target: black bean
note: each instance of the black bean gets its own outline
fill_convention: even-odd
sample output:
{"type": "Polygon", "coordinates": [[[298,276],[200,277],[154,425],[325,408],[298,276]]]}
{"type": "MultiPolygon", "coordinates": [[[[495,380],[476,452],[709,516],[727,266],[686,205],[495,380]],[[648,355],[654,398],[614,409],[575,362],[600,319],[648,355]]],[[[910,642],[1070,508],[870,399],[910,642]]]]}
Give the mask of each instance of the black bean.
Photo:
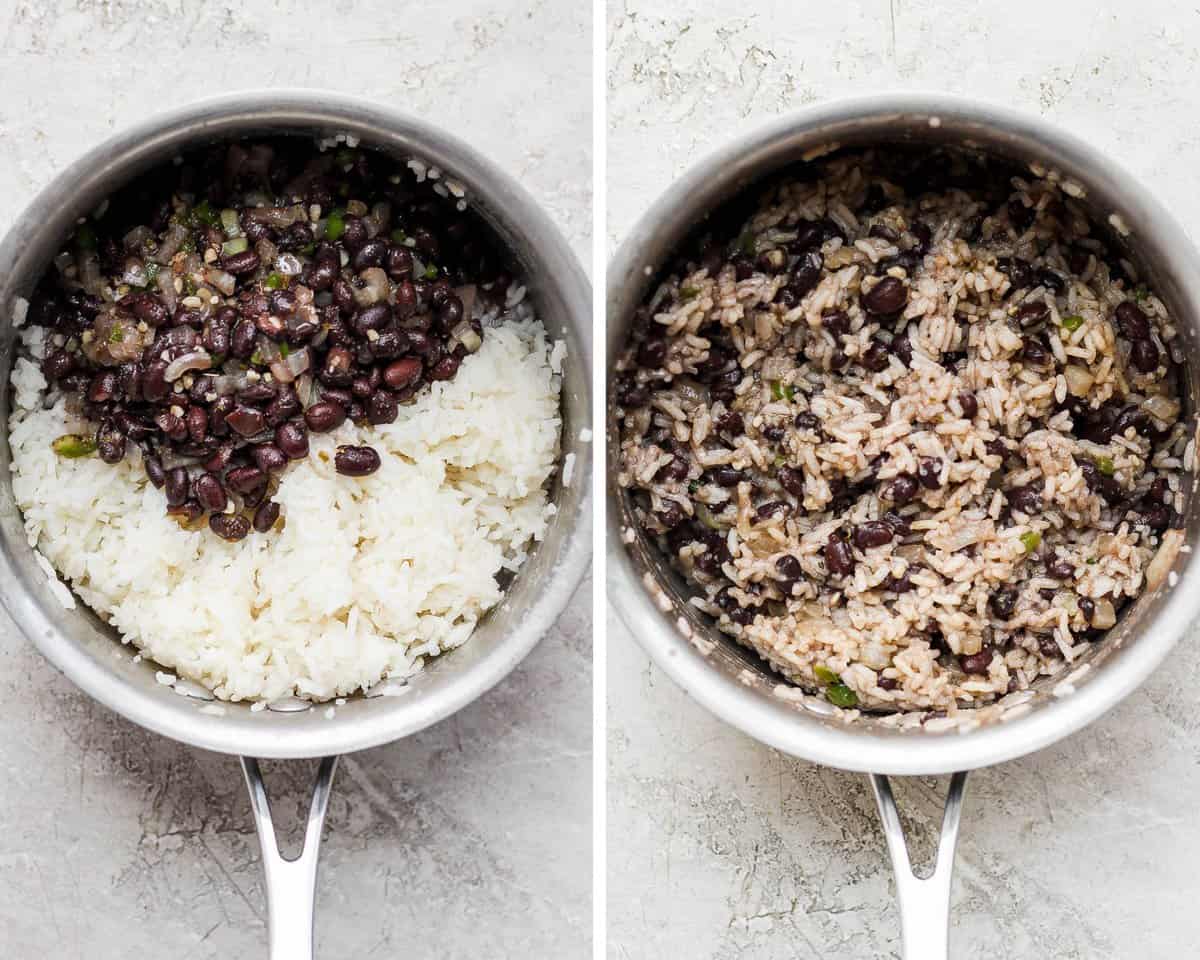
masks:
{"type": "Polygon", "coordinates": [[[997,259],[997,269],[1006,274],[1011,284],[1010,292],[1029,287],[1034,283],[1035,272],[1031,264],[1027,261],[1020,258],[1006,258],[997,259]]]}
{"type": "Polygon", "coordinates": [[[1067,560],[1062,558],[1056,558],[1047,564],[1047,574],[1055,579],[1062,580],[1073,580],[1075,569],[1074,564],[1067,560]]]}
{"type": "Polygon", "coordinates": [[[201,443],[205,438],[208,427],[208,412],[203,406],[189,406],[184,420],[187,434],[194,443],[201,443]]]}
{"type": "Polygon", "coordinates": [[[909,572],[906,572],[898,578],[890,575],[884,584],[884,588],[888,591],[895,594],[902,594],[910,592],[914,587],[909,572]]]}
{"type": "Polygon", "coordinates": [[[900,474],[892,480],[886,491],[885,497],[894,503],[901,506],[911,501],[917,493],[918,485],[917,480],[909,474],[900,474]]]}
{"type": "Polygon", "coordinates": [[[788,465],[779,468],[776,476],[781,486],[795,497],[800,498],[804,497],[804,477],[802,469],[788,465]]]}
{"type": "Polygon", "coordinates": [[[275,443],[288,458],[294,460],[303,458],[307,455],[309,447],[306,428],[295,421],[288,421],[277,427],[275,433],[275,443]]]}
{"type": "Polygon", "coordinates": [[[276,396],[264,409],[264,417],[268,426],[275,427],[295,414],[300,412],[301,408],[298,397],[292,389],[285,389],[276,396]]]}
{"type": "Polygon", "coordinates": [[[986,675],[993,658],[993,653],[991,649],[985,647],[975,654],[961,656],[959,660],[962,669],[966,674],[986,675]]]}
{"type": "Polygon", "coordinates": [[[143,463],[144,469],[147,477],[156,488],[162,488],[165,482],[166,476],[159,459],[155,457],[145,457],[143,463]]]}
{"type": "Polygon", "coordinates": [[[801,563],[796,557],[790,554],[785,554],[776,561],[776,571],[782,579],[794,581],[800,579],[803,574],[801,563]]]}
{"type": "Polygon", "coordinates": [[[355,315],[352,322],[355,329],[360,335],[366,336],[368,330],[378,330],[388,325],[392,319],[392,309],[388,303],[376,303],[361,310],[355,315]]]}
{"type": "Polygon", "coordinates": [[[405,280],[397,284],[394,295],[396,315],[402,319],[410,317],[416,312],[418,305],[418,296],[414,285],[411,281],[405,280]]]}
{"type": "Polygon", "coordinates": [[[790,511],[790,507],[785,501],[770,501],[760,504],[756,509],[756,515],[759,520],[766,520],[778,514],[785,514],[790,511]]]}
{"type": "Polygon", "coordinates": [[[733,435],[741,435],[744,431],[744,421],[742,415],[735,411],[727,411],[714,420],[714,425],[718,432],[727,433],[733,435]]]}
{"type": "Polygon", "coordinates": [[[160,431],[174,441],[182,441],[187,435],[187,427],[183,419],[167,409],[154,415],[154,422],[160,431]]]}
{"type": "Polygon", "coordinates": [[[288,459],[279,447],[272,443],[264,443],[255,446],[252,450],[252,456],[257,467],[264,473],[271,473],[280,471],[286,466],[288,459]]]}
{"type": "Polygon", "coordinates": [[[246,509],[254,509],[267,497],[267,485],[264,483],[245,492],[242,496],[243,504],[246,509]]]}
{"type": "Polygon", "coordinates": [[[346,420],[346,410],[342,405],[331,401],[322,401],[313,404],[305,411],[304,418],[310,431],[320,433],[332,431],[341,425],[346,420]]]}
{"type": "Polygon", "coordinates": [[[861,550],[865,550],[884,545],[891,542],[894,536],[894,532],[891,526],[883,521],[876,520],[862,523],[855,527],[853,534],[853,544],[861,550]]]}
{"type": "Polygon", "coordinates": [[[912,251],[920,256],[924,256],[927,251],[932,240],[932,230],[928,225],[920,221],[916,221],[909,228],[911,232],[917,241],[912,248],[912,251]]]}
{"type": "Polygon", "coordinates": [[[1008,620],[1014,612],[1018,596],[1018,589],[1010,585],[998,587],[989,596],[989,605],[998,618],[1008,620]]]}
{"type": "Polygon", "coordinates": [[[356,272],[360,272],[368,268],[382,266],[388,250],[386,241],[376,238],[366,241],[353,256],[351,265],[356,272]]]}
{"type": "Polygon", "coordinates": [[[344,231],[340,240],[347,250],[353,253],[369,240],[365,224],[359,217],[347,216],[344,220],[344,231]]]}
{"type": "Polygon", "coordinates": [[[820,431],[820,423],[816,416],[809,411],[798,413],[794,419],[794,425],[797,429],[818,432],[820,431]]]}
{"type": "Polygon", "coordinates": [[[235,358],[242,359],[247,359],[254,353],[257,337],[257,329],[255,323],[249,320],[244,319],[239,321],[233,329],[230,344],[230,351],[235,358]]]}
{"type": "Polygon", "coordinates": [[[279,517],[280,511],[280,505],[272,500],[264,500],[256,509],[253,518],[253,527],[256,531],[264,533],[270,530],[275,524],[279,517]]]}
{"type": "Polygon", "coordinates": [[[386,260],[386,271],[392,279],[397,280],[411,277],[414,268],[412,253],[404,247],[393,247],[388,252],[386,260]]]}
{"type": "Polygon", "coordinates": [[[161,361],[157,361],[148,365],[145,370],[142,382],[142,392],[146,401],[152,403],[161,402],[171,391],[171,386],[165,378],[168,363],[161,361]]]}
{"type": "Polygon", "coordinates": [[[223,270],[236,276],[251,273],[260,266],[260,258],[257,252],[251,248],[222,258],[221,265],[223,270]]]}
{"type": "Polygon", "coordinates": [[[42,364],[42,372],[49,381],[58,381],[69,375],[75,367],[75,360],[71,354],[63,350],[56,350],[47,355],[42,364]]]}
{"type": "Polygon", "coordinates": [[[816,250],[810,250],[802,254],[792,269],[791,279],[789,285],[798,297],[803,297],[818,285],[821,277],[821,273],[824,263],[821,253],[816,250]]]}
{"type": "Polygon", "coordinates": [[[880,520],[890,527],[896,536],[901,538],[907,536],[911,531],[911,526],[909,520],[905,517],[893,511],[887,511],[880,520]]]}
{"type": "Polygon", "coordinates": [[[1023,233],[1033,222],[1036,212],[1032,207],[1027,207],[1018,196],[1014,196],[1008,201],[1007,208],[1010,221],[1019,233],[1023,233]]]}
{"type": "Polygon", "coordinates": [[[1064,292],[1066,286],[1065,282],[1061,276],[1055,272],[1046,268],[1042,268],[1037,271],[1036,276],[1037,282],[1041,285],[1051,290],[1056,294],[1060,294],[1064,292]]]}
{"type": "Polygon", "coordinates": [[[1117,324],[1121,332],[1127,339],[1135,341],[1144,340],[1150,338],[1150,325],[1149,320],[1145,313],[1132,301],[1127,300],[1117,306],[1114,313],[1117,324]]]}
{"type": "Polygon", "coordinates": [[[338,447],[335,456],[335,469],[341,474],[354,477],[369,475],[379,469],[381,462],[378,454],[371,446],[355,446],[343,445],[338,447]]]}
{"type": "Polygon", "coordinates": [[[240,541],[249,533],[250,522],[243,516],[236,514],[212,513],[209,518],[209,526],[213,533],[225,540],[232,542],[240,541]]]}
{"type": "Polygon", "coordinates": [[[966,419],[974,419],[978,411],[978,401],[974,394],[965,391],[958,393],[957,398],[960,406],[966,419]]]}
{"type": "Polygon", "coordinates": [[[1039,336],[1027,336],[1023,338],[1023,344],[1020,356],[1023,361],[1039,366],[1046,365],[1051,359],[1051,350],[1039,336]]]}
{"type": "Polygon", "coordinates": [[[257,406],[272,400],[276,397],[276,390],[273,384],[260,380],[250,384],[236,394],[238,402],[257,406]]]}
{"type": "Polygon", "coordinates": [[[375,425],[380,425],[394,422],[398,415],[398,405],[394,396],[386,390],[381,389],[372,394],[367,402],[367,415],[369,422],[375,425]]]}
{"type": "Polygon", "coordinates": [[[427,375],[430,380],[448,380],[454,377],[460,365],[460,359],[454,355],[449,355],[440,359],[428,369],[427,375]]]}
{"type": "Polygon", "coordinates": [[[1044,322],[1049,318],[1049,306],[1042,301],[1024,303],[1016,310],[1014,317],[1022,328],[1028,328],[1044,322]]]}
{"type": "Polygon", "coordinates": [[[92,379],[87,390],[87,398],[89,402],[98,404],[107,402],[115,396],[119,387],[119,377],[117,371],[110,369],[99,371],[92,379]]]}
{"type": "Polygon", "coordinates": [[[676,455],[673,459],[658,470],[654,478],[660,482],[677,482],[687,478],[690,467],[689,461],[684,457],[676,455]]]}
{"type": "Polygon", "coordinates": [[[831,576],[844,576],[853,571],[856,562],[851,549],[848,543],[835,535],[829,539],[823,551],[826,568],[831,576]]]}
{"type": "Polygon", "coordinates": [[[169,506],[180,506],[188,499],[189,481],[187,470],[181,466],[172,469],[165,474],[165,485],[166,499],[169,506]]]}
{"type": "Polygon", "coordinates": [[[1148,415],[1140,407],[1131,405],[1125,408],[1116,418],[1113,423],[1113,435],[1123,436],[1131,427],[1137,435],[1144,431],[1149,424],[1148,415]]]}
{"type": "Polygon", "coordinates": [[[143,321],[149,326],[155,328],[160,327],[167,322],[168,314],[166,307],[156,295],[146,291],[130,294],[118,301],[118,306],[130,311],[138,320],[143,321]]]}
{"type": "Polygon", "coordinates": [[[789,311],[800,303],[801,298],[792,287],[784,286],[779,289],[775,297],[773,302],[779,304],[789,311]]]}
{"type": "Polygon", "coordinates": [[[713,468],[709,471],[712,481],[718,485],[726,488],[736,486],[743,478],[743,473],[728,465],[720,465],[713,468]]]}
{"type": "Polygon", "coordinates": [[[225,482],[229,489],[239,493],[244,494],[265,484],[267,477],[266,473],[256,466],[243,466],[230,469],[225,475],[225,482]]]}
{"type": "Polygon", "coordinates": [[[867,312],[877,315],[887,315],[896,313],[904,307],[908,299],[908,291],[903,281],[889,276],[881,280],[867,293],[861,297],[861,304],[867,312]]]}
{"type": "Polygon", "coordinates": [[[406,357],[389,364],[384,371],[384,380],[391,389],[400,390],[412,385],[419,381],[422,373],[422,365],[419,359],[411,357],[406,357]]]}
{"type": "Polygon", "coordinates": [[[1091,599],[1087,597],[1080,597],[1078,600],[1078,606],[1086,621],[1090,624],[1095,613],[1095,602],[1091,599]]]}
{"type": "Polygon", "coordinates": [[[1040,513],[1043,506],[1041,490],[1035,483],[1011,489],[1007,494],[1008,503],[1013,509],[1018,510],[1031,517],[1040,513]]]}
{"type": "Polygon", "coordinates": [[[224,510],[228,500],[227,496],[219,478],[211,473],[204,473],[194,481],[194,486],[196,499],[205,510],[212,512],[219,512],[224,510]]]}
{"type": "Polygon", "coordinates": [[[906,333],[896,335],[892,342],[891,347],[893,353],[898,356],[905,365],[911,365],[913,353],[911,341],[906,333]]]}
{"type": "Polygon", "coordinates": [[[740,281],[748,279],[754,275],[755,269],[753,260],[747,256],[739,256],[734,258],[731,262],[734,268],[735,280],[740,281]]]}
{"type": "Polygon", "coordinates": [[[779,442],[786,436],[786,428],[777,424],[767,424],[762,427],[761,432],[763,437],[770,442],[779,442]]]}
{"type": "Polygon", "coordinates": [[[245,404],[239,404],[225,417],[225,421],[231,429],[244,437],[251,437],[263,431],[267,425],[262,412],[245,404]]]}
{"type": "Polygon", "coordinates": [[[870,345],[860,358],[861,365],[872,372],[880,372],[888,366],[888,348],[881,340],[873,339],[870,345]]]}
{"type": "Polygon", "coordinates": [[[110,419],[104,422],[100,427],[97,433],[97,446],[100,459],[109,464],[115,464],[123,460],[126,452],[126,438],[110,419]]]}
{"type": "Polygon", "coordinates": [[[320,380],[326,384],[340,387],[349,385],[352,379],[352,369],[354,358],[350,351],[343,347],[333,347],[327,353],[318,375],[320,380]]]}
{"type": "Polygon", "coordinates": [[[338,277],[338,264],[327,261],[319,261],[313,266],[309,276],[309,287],[315,292],[321,292],[329,289],[338,277]]]}
{"type": "Polygon", "coordinates": [[[938,489],[941,485],[940,475],[942,467],[942,460],[934,458],[923,458],[919,461],[918,476],[921,485],[930,490],[938,489]]]}
{"type": "Polygon", "coordinates": [[[825,310],[821,316],[821,323],[825,330],[835,337],[844,335],[848,332],[850,323],[849,316],[844,310],[825,310]]]}
{"type": "Polygon", "coordinates": [[[1143,516],[1146,523],[1151,529],[1157,532],[1165,531],[1171,525],[1172,517],[1172,510],[1162,503],[1151,505],[1144,509],[1143,516]]]}
{"type": "Polygon", "coordinates": [[[667,353],[667,344],[664,338],[656,337],[645,340],[639,348],[637,358],[640,366],[650,369],[659,369],[665,361],[667,353]]]}
{"type": "Polygon", "coordinates": [[[896,679],[891,677],[885,677],[881,676],[878,680],[877,683],[880,688],[886,691],[892,691],[898,688],[900,682],[896,679]]]}
{"type": "Polygon", "coordinates": [[[1157,347],[1152,341],[1148,340],[1137,340],[1133,342],[1131,352],[1131,359],[1136,369],[1143,373],[1153,373],[1159,366],[1159,351],[1157,347]]]}

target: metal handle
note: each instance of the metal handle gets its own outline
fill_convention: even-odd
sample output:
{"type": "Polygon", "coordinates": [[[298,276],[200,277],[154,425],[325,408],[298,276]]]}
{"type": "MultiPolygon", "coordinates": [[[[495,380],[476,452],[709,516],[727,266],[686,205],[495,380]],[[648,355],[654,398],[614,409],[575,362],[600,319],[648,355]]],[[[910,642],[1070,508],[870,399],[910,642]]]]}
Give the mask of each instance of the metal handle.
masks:
{"type": "Polygon", "coordinates": [[[918,877],[913,871],[903,830],[889,780],[885,775],[871,774],[871,781],[895,874],[900,915],[903,960],[948,960],[948,930],[952,871],[967,773],[953,774],[945,804],[934,871],[926,878],[918,877]]]}
{"type": "Polygon", "coordinates": [[[314,960],[314,899],[320,840],[337,760],[335,756],[322,758],[314,785],[302,849],[293,859],[284,858],[280,853],[265,785],[256,759],[242,756],[241,761],[259,836],[264,870],[268,913],[269,960],[314,960]]]}

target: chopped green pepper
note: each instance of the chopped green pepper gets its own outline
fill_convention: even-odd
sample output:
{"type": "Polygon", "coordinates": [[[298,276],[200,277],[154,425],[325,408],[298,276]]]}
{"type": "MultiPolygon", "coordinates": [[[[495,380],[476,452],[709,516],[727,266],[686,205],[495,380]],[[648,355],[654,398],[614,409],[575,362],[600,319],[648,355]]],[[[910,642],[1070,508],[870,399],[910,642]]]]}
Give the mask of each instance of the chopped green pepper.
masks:
{"type": "Polygon", "coordinates": [[[79,248],[83,250],[94,250],[97,246],[97,238],[94,229],[91,224],[85,222],[77,227],[75,234],[75,241],[79,248]]]}
{"type": "Polygon", "coordinates": [[[429,280],[434,280],[438,278],[438,269],[435,265],[431,264],[427,266],[424,276],[429,280]]]}
{"type": "Polygon", "coordinates": [[[756,237],[751,231],[747,230],[740,235],[737,241],[737,247],[740,252],[747,255],[754,255],[756,248],[756,237]]]}
{"type": "Polygon", "coordinates": [[[822,665],[818,665],[813,668],[816,679],[823,685],[828,685],[840,682],[840,677],[833,671],[822,665]]]}
{"type": "Polygon", "coordinates": [[[685,286],[680,289],[680,296],[681,302],[688,302],[694,299],[700,295],[700,289],[692,286],[685,286]]]}
{"type": "Polygon", "coordinates": [[[334,152],[334,162],[340,166],[346,166],[354,162],[354,153],[352,148],[347,147],[343,147],[334,152]]]}
{"type": "Polygon", "coordinates": [[[1095,459],[1095,464],[1100,473],[1106,476],[1112,476],[1116,470],[1112,458],[1104,456],[1102,456],[1095,459]]]}
{"type": "Polygon", "coordinates": [[[279,272],[271,272],[264,281],[264,285],[269,289],[274,290],[278,290],[284,287],[285,283],[284,278],[279,272]]]}
{"type": "Polygon", "coordinates": [[[1087,565],[1094,565],[1098,563],[1098,557],[1091,557],[1086,560],[1087,565]]]}
{"type": "Polygon", "coordinates": [[[1061,326],[1070,332],[1074,332],[1083,324],[1084,320],[1081,316],[1075,315],[1070,315],[1062,318],[1061,322],[1061,326]]]}
{"type": "Polygon", "coordinates": [[[233,238],[238,236],[242,232],[240,226],[239,217],[237,211],[231,208],[227,208],[220,211],[220,219],[223,230],[228,238],[233,238]]]}
{"type": "Polygon", "coordinates": [[[203,223],[208,226],[215,226],[221,222],[219,215],[212,207],[208,200],[203,200],[192,209],[192,217],[195,222],[203,223]]]}
{"type": "Polygon", "coordinates": [[[97,448],[97,441],[92,437],[87,437],[77,434],[68,434],[59,437],[52,442],[52,448],[57,455],[68,458],[78,458],[91,455],[97,448]]]}
{"type": "Polygon", "coordinates": [[[407,235],[403,229],[399,228],[394,228],[389,235],[393,244],[404,244],[407,239],[407,235]]]}
{"type": "Polygon", "coordinates": [[[1031,553],[1035,551],[1041,543],[1042,538],[1040,533],[1036,531],[1027,531],[1020,536],[1020,540],[1024,547],[1026,553],[1031,553]]]}
{"type": "Polygon", "coordinates": [[[329,215],[326,221],[325,230],[325,238],[331,242],[335,242],[342,237],[345,231],[345,211],[341,208],[335,208],[329,215]]]}
{"type": "Polygon", "coordinates": [[[700,486],[698,481],[691,481],[688,486],[689,493],[694,495],[698,491],[700,486]]]}
{"type": "Polygon", "coordinates": [[[108,338],[109,345],[121,343],[125,335],[125,330],[122,324],[118,322],[113,324],[108,338]]]}
{"type": "Polygon", "coordinates": [[[153,261],[147,261],[144,268],[147,279],[147,287],[155,286],[160,271],[160,265],[153,261]]]}
{"type": "Polygon", "coordinates": [[[771,381],[771,391],[773,400],[783,400],[792,401],[795,394],[795,387],[789,384],[784,384],[779,381],[771,381]]]}
{"type": "Polygon", "coordinates": [[[1144,302],[1149,296],[1149,289],[1144,285],[1138,285],[1133,291],[1133,297],[1138,302],[1144,302]]]}
{"type": "Polygon", "coordinates": [[[841,682],[837,682],[827,686],[825,691],[827,699],[836,706],[846,708],[850,708],[857,705],[857,696],[853,690],[841,682]]]}
{"type": "Polygon", "coordinates": [[[713,530],[719,530],[720,526],[705,504],[699,503],[695,507],[696,515],[703,525],[713,530]]]}
{"type": "Polygon", "coordinates": [[[316,247],[315,242],[311,242],[300,248],[300,253],[306,256],[311,256],[315,253],[316,247]]]}
{"type": "Polygon", "coordinates": [[[250,357],[250,365],[255,366],[261,366],[263,363],[263,358],[261,354],[258,350],[255,350],[250,357]]]}
{"type": "Polygon", "coordinates": [[[281,342],[279,345],[280,354],[282,358],[287,358],[290,352],[290,346],[285,342],[281,342]]]}

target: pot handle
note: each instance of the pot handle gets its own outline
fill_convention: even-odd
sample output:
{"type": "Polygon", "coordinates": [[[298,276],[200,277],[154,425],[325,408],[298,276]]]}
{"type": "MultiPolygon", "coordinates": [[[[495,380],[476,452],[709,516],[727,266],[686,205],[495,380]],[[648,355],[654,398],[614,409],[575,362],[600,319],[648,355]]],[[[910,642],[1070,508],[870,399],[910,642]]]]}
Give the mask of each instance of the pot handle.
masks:
{"type": "Polygon", "coordinates": [[[264,869],[268,916],[269,960],[314,960],[314,908],[316,876],[321,835],[338,757],[322,758],[314,783],[302,849],[293,859],[284,858],[279,850],[268,797],[257,759],[242,756],[241,762],[255,818],[264,869]]]}
{"type": "Polygon", "coordinates": [[[916,875],[911,866],[904,832],[888,777],[871,773],[871,781],[895,875],[901,923],[902,953],[904,960],[948,960],[948,930],[952,871],[967,773],[961,772],[953,774],[945,803],[936,860],[932,874],[923,878],[916,875]]]}

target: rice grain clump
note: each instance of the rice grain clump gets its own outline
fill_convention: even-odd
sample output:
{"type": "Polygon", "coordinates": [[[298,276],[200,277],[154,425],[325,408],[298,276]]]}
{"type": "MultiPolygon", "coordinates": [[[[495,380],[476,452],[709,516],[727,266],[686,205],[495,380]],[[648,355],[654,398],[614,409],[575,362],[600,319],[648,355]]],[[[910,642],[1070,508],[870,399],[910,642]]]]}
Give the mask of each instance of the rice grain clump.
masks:
{"type": "Polygon", "coordinates": [[[201,528],[188,529],[166,514],[164,492],[148,482],[137,448],[115,466],[92,456],[65,458],[53,452],[51,439],[95,429],[70,412],[66,396],[47,389],[39,364],[46,351],[44,327],[27,326],[20,333],[29,356],[18,359],[13,373],[14,408],[10,421],[14,493],[31,543],[64,575],[80,598],[158,663],[207,686],[223,699],[302,697],[322,701],[370,687],[383,677],[402,678],[419,670],[423,659],[464,643],[481,616],[502,598],[499,576],[520,566],[530,542],[543,537],[551,510],[544,485],[558,460],[560,377],[550,368],[551,345],[540,322],[525,317],[490,328],[478,352],[465,358],[455,380],[433,383],[386,424],[357,426],[348,420],[331,433],[311,434],[309,455],[282,472],[275,498],[281,507],[282,527],[229,543],[201,528]],[[381,468],[367,477],[342,476],[334,470],[336,448],[369,443],[381,456],[381,468]]]}
{"type": "Polygon", "coordinates": [[[992,701],[1078,660],[1143,589],[1149,564],[1183,510],[1189,434],[1179,399],[1180,350],[1169,312],[1053,175],[1036,176],[969,153],[892,150],[837,154],[771,186],[754,213],[719,211],[635,316],[633,340],[618,362],[616,401],[621,434],[619,483],[632,492],[635,516],[698,591],[692,602],[786,678],[844,708],[945,711],[992,701]]]}

